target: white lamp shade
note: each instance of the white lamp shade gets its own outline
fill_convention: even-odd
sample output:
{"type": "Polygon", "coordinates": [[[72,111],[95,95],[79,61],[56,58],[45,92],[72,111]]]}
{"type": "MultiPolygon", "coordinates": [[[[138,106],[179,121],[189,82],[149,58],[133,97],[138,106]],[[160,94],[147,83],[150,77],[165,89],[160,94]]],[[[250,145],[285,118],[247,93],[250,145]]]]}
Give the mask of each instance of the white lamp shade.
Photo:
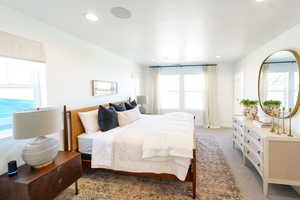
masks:
{"type": "Polygon", "coordinates": [[[21,112],[17,112],[13,114],[13,134],[15,139],[24,139],[31,138],[48,135],[56,132],[59,131],[59,122],[58,118],[59,118],[58,110],[55,108],[41,108],[43,109],[26,111],[21,112]]]}
{"type": "Polygon", "coordinates": [[[137,104],[147,104],[147,96],[137,96],[137,104]]]}

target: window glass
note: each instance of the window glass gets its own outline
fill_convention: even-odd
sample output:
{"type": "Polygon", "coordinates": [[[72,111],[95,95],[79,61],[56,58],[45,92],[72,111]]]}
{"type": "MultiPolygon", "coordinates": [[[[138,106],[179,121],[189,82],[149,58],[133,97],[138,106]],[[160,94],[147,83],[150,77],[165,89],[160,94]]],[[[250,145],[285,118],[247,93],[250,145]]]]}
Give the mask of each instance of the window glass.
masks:
{"type": "Polygon", "coordinates": [[[179,107],[179,98],[180,76],[178,75],[161,75],[159,79],[160,96],[160,100],[161,108],[164,109],[178,109],[179,107]]]}
{"type": "Polygon", "coordinates": [[[184,75],[184,108],[189,110],[194,109],[198,110],[202,108],[203,108],[204,88],[204,83],[205,83],[204,79],[203,74],[186,74],[188,75],[184,75]]]}
{"type": "Polygon", "coordinates": [[[40,96],[46,92],[42,91],[45,85],[45,64],[23,60],[13,59],[12,58],[0,57],[0,131],[6,130],[12,128],[12,113],[16,112],[35,108],[42,105],[42,96],[40,96]]]}

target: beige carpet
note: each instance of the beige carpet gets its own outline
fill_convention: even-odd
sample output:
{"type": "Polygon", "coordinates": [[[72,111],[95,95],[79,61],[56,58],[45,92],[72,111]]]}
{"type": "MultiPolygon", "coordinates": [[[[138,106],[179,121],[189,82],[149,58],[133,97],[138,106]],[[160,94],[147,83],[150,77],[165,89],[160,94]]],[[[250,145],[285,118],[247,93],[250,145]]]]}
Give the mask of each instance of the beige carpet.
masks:
{"type": "MultiPolygon", "coordinates": [[[[144,199],[145,200],[184,200],[191,199],[191,183],[183,183],[179,181],[173,181],[124,175],[115,174],[110,172],[98,170],[88,170],[79,181],[79,195],[75,196],[74,193],[74,187],[72,186],[63,192],[56,200],[70,199],[75,200],[130,200],[144,199]]],[[[238,200],[243,199],[240,191],[235,181],[231,170],[226,161],[223,153],[213,136],[197,134],[197,199],[202,200],[238,200]]]]}

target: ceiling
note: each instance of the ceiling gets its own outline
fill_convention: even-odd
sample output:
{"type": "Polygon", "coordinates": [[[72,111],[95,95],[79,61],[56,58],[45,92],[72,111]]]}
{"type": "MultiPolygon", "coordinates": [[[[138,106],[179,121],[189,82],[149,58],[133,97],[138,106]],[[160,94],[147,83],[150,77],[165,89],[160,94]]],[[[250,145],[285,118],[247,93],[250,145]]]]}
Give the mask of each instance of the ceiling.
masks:
{"type": "Polygon", "coordinates": [[[231,62],[238,59],[284,31],[300,22],[300,0],[266,0],[262,3],[258,3],[254,0],[46,0],[0,0],[0,4],[13,8],[74,35],[80,38],[96,44],[119,55],[126,57],[139,64],[147,65],[170,64],[185,64],[231,62]],[[111,15],[110,8],[120,6],[130,9],[132,16],[128,19],[120,19],[111,15]],[[96,13],[100,20],[95,23],[87,22],[83,14],[90,11],[96,13]]]}

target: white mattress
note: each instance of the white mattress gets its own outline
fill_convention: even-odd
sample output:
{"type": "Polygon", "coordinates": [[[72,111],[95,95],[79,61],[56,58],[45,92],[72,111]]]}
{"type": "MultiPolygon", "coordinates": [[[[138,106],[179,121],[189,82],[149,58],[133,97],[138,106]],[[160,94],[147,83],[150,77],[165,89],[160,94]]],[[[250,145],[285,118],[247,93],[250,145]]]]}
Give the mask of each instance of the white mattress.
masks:
{"type": "Polygon", "coordinates": [[[117,127],[117,128],[104,132],[99,131],[94,133],[88,133],[90,134],[85,133],[78,136],[78,151],[81,153],[88,154],[92,154],[92,150],[93,140],[97,135],[98,134],[111,134],[116,131],[123,128],[119,127],[117,127]]]}

